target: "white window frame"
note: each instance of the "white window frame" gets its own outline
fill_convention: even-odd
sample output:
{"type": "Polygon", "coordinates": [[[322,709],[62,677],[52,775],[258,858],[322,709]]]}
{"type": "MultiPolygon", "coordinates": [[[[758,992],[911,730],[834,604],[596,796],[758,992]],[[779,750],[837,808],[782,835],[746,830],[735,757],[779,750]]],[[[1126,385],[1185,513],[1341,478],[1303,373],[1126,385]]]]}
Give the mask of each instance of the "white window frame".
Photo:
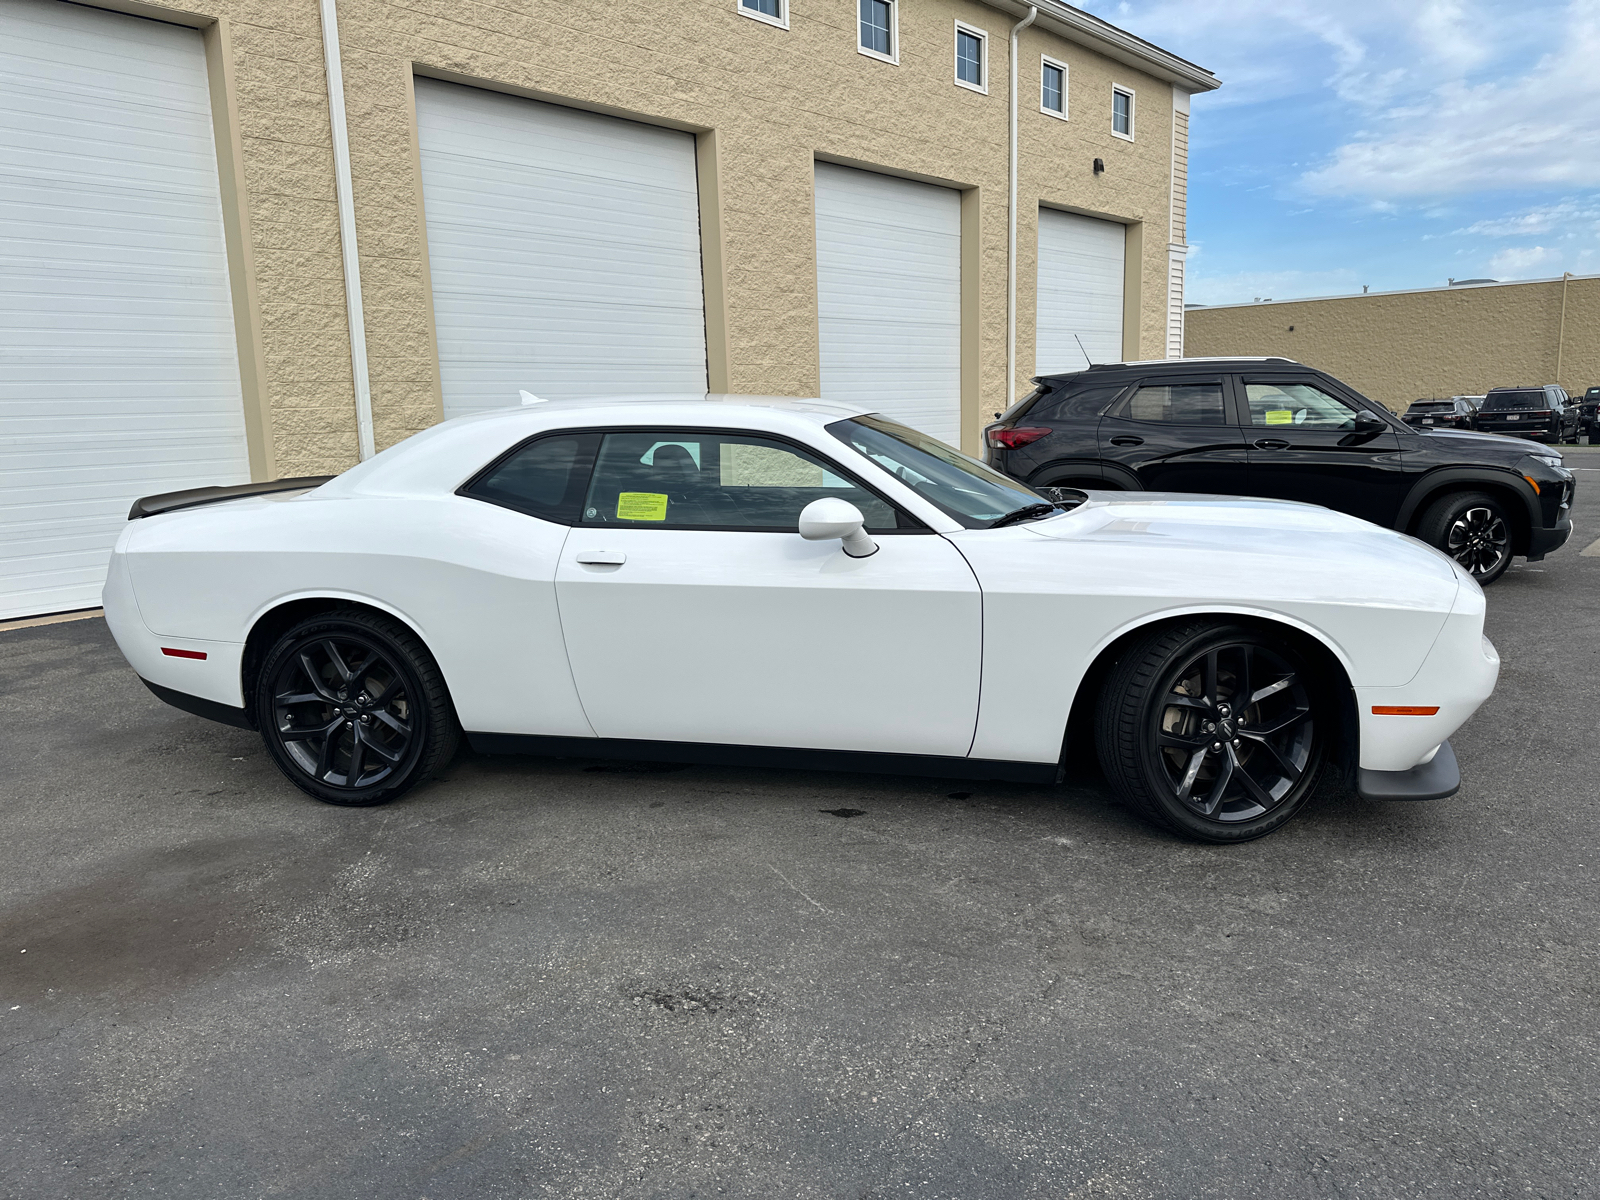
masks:
{"type": "Polygon", "coordinates": [[[988,95],[989,73],[989,36],[987,31],[957,19],[954,23],[952,54],[953,78],[955,85],[982,95],[988,95]],[[981,83],[976,85],[960,78],[959,73],[959,36],[962,32],[978,39],[980,43],[979,68],[981,83]]]}
{"type": "Polygon", "coordinates": [[[899,65],[900,42],[898,28],[899,0],[887,0],[890,9],[889,22],[889,33],[891,54],[885,55],[863,45],[860,40],[861,32],[860,25],[859,0],[853,0],[854,19],[858,52],[867,57],[894,65],[899,65]]]}
{"type": "Polygon", "coordinates": [[[789,18],[790,0],[779,0],[780,17],[775,17],[746,7],[742,0],[734,0],[736,10],[742,15],[769,25],[786,30],[790,29],[789,18]]]}
{"type": "Polygon", "coordinates": [[[1137,118],[1136,93],[1134,88],[1113,82],[1112,133],[1114,137],[1131,142],[1135,141],[1137,118]],[[1125,134],[1117,131],[1115,127],[1115,96],[1119,93],[1126,95],[1129,101],[1129,132],[1125,134]]]}
{"type": "Polygon", "coordinates": [[[1041,55],[1040,89],[1040,111],[1050,117],[1062,120],[1068,120],[1070,107],[1068,93],[1068,84],[1070,77],[1068,64],[1048,55],[1041,55]],[[1045,106],[1043,88],[1045,68],[1052,67],[1061,71],[1062,75],[1061,97],[1062,107],[1059,111],[1045,106]]]}

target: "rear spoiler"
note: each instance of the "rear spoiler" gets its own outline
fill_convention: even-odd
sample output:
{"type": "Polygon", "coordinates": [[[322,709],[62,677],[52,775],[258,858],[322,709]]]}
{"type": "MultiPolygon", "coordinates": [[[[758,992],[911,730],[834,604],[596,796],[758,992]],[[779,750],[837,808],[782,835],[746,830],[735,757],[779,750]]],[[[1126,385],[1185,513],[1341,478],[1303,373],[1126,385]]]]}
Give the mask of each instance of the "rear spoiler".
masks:
{"type": "Polygon", "coordinates": [[[129,521],[172,511],[248,497],[289,491],[306,490],[320,486],[336,477],[329,475],[283,479],[268,482],[226,486],[209,486],[143,497],[134,502],[129,513],[129,521]]]}

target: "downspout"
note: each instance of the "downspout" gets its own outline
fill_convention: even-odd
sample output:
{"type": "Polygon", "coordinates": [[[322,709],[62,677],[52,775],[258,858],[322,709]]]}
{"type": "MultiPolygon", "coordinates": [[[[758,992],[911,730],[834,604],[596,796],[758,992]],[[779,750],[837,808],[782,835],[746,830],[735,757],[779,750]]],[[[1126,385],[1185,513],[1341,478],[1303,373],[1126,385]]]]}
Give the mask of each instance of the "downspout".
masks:
{"type": "Polygon", "coordinates": [[[1565,321],[1567,309],[1568,282],[1571,276],[1571,272],[1563,272],[1562,303],[1558,336],[1557,357],[1554,381],[1559,387],[1561,375],[1563,359],[1565,321]]]}
{"type": "Polygon", "coordinates": [[[354,212],[349,149],[335,0],[320,0],[335,171],[336,192],[356,407],[359,458],[364,461],[375,453],[375,447],[354,212]]]}
{"type": "Polygon", "coordinates": [[[1026,16],[1011,27],[1011,133],[1010,196],[1006,204],[1005,261],[1005,405],[1008,412],[1016,401],[1016,76],[1016,36],[1033,23],[1038,14],[1038,6],[1028,5],[1026,16]]]}

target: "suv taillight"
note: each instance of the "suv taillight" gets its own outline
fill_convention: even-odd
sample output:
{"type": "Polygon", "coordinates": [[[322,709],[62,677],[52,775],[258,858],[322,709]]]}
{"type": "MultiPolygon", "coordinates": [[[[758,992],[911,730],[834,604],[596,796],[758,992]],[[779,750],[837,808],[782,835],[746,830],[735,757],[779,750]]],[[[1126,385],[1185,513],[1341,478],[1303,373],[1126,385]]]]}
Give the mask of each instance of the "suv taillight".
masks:
{"type": "Polygon", "coordinates": [[[990,447],[1014,449],[1028,445],[1049,435],[1053,430],[1046,427],[1013,427],[993,426],[986,431],[990,447]]]}

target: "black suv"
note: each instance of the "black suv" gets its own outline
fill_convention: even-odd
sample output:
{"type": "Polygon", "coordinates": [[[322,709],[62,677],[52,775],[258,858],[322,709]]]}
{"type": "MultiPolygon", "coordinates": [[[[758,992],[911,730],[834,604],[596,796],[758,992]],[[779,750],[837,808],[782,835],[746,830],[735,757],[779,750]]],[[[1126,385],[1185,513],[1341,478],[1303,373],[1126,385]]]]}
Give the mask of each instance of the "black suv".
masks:
{"type": "Polygon", "coordinates": [[[1500,576],[1516,554],[1536,561],[1568,540],[1574,478],[1557,453],[1513,439],[1466,431],[1411,428],[1380,406],[1321,372],[1284,358],[1165,360],[1105,365],[1036,379],[1037,388],[985,430],[986,459],[992,466],[1033,487],[1191,492],[1280,498],[1323,505],[1412,534],[1450,554],[1484,584],[1500,576]]]}
{"type": "Polygon", "coordinates": [[[1577,403],[1582,428],[1587,434],[1591,445],[1600,444],[1600,387],[1590,387],[1577,403]]]}
{"type": "Polygon", "coordinates": [[[1554,384],[1534,387],[1506,387],[1490,389],[1474,421],[1474,428],[1482,432],[1498,433],[1555,443],[1564,442],[1577,443],[1581,427],[1578,410],[1563,389],[1554,384]]]}
{"type": "Polygon", "coordinates": [[[1475,409],[1464,397],[1454,397],[1449,399],[1435,399],[1419,400],[1411,404],[1402,418],[1406,424],[1421,428],[1451,428],[1472,429],[1475,409]]]}

